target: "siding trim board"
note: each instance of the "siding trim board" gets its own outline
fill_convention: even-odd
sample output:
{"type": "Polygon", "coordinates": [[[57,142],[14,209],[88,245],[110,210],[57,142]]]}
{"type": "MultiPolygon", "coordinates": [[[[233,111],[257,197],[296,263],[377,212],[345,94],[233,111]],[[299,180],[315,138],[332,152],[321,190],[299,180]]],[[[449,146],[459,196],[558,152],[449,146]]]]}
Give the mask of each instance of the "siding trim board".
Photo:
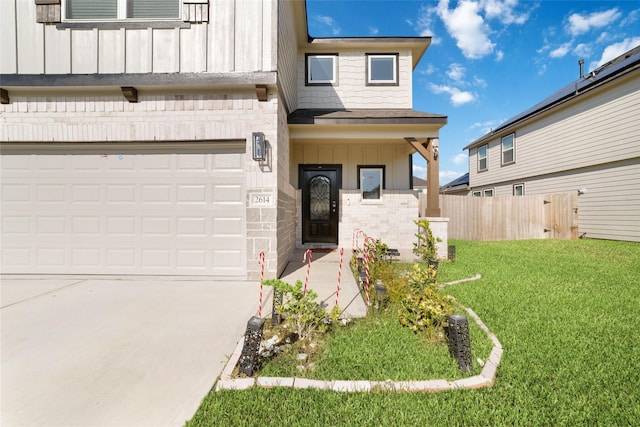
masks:
{"type": "Polygon", "coordinates": [[[231,72],[229,73],[128,73],[106,74],[0,74],[0,79],[3,88],[18,87],[61,87],[114,86],[207,86],[236,85],[276,84],[277,72],[231,72]]]}

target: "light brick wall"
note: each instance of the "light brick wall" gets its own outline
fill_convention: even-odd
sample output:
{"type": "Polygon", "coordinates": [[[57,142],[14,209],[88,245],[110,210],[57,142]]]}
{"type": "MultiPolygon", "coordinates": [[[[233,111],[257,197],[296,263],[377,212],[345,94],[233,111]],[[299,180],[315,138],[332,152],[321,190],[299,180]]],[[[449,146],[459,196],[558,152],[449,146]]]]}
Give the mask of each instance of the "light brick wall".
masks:
{"type": "MultiPolygon", "coordinates": [[[[288,153],[279,153],[283,149],[288,151],[288,142],[277,143],[284,136],[278,134],[279,102],[277,95],[272,94],[267,102],[258,102],[254,89],[232,93],[224,93],[140,94],[138,103],[129,103],[119,94],[99,94],[79,93],[74,96],[64,96],[52,93],[29,96],[12,95],[10,104],[0,105],[0,141],[21,143],[36,142],[96,143],[113,142],[214,142],[220,140],[246,140],[246,157],[245,162],[247,201],[246,227],[247,233],[247,270],[252,278],[260,269],[258,262],[260,250],[269,254],[268,272],[275,275],[277,269],[278,191],[278,159],[288,162],[288,153]],[[269,164],[260,164],[251,159],[251,135],[257,131],[263,132],[267,140],[271,142],[271,157],[269,164]],[[271,195],[273,201],[270,206],[251,208],[250,198],[255,193],[271,195]]],[[[288,163],[282,172],[288,175],[288,163]]]]}
{"type": "Polygon", "coordinates": [[[412,222],[418,218],[418,201],[417,194],[412,191],[384,191],[382,203],[366,203],[362,201],[359,190],[340,190],[340,203],[341,219],[339,227],[339,245],[343,247],[352,247],[353,233],[358,228],[374,239],[380,239],[390,247],[398,249],[402,252],[403,257],[413,258],[412,252],[413,244],[416,240],[414,236],[417,231],[417,226],[412,222]]]}
{"type": "Polygon", "coordinates": [[[412,108],[412,97],[411,56],[409,52],[400,52],[399,59],[399,86],[366,86],[366,57],[364,52],[341,52],[338,57],[338,84],[333,86],[306,86],[305,65],[305,54],[300,54],[298,60],[298,108],[366,108],[405,109],[412,108]]]}

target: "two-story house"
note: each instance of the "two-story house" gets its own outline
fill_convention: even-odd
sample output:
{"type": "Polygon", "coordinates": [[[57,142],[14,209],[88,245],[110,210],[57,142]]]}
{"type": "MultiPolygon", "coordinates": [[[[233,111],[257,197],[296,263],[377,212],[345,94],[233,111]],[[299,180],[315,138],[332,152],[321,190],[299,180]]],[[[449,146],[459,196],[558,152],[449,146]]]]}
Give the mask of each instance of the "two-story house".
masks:
{"type": "Polygon", "coordinates": [[[587,74],[572,83],[473,142],[464,149],[469,149],[469,183],[471,196],[527,195],[554,193],[578,193],[579,236],[617,240],[640,241],[640,82],[640,45],[630,51],[587,74]]]}
{"type": "Polygon", "coordinates": [[[295,248],[317,245],[351,248],[354,230],[361,230],[400,248],[411,248],[419,202],[411,188],[411,155],[418,150],[429,162],[434,187],[429,214],[438,218],[437,185],[437,150],[439,129],[447,123],[445,116],[412,110],[412,71],[430,44],[430,38],[310,38],[307,31],[306,3],[302,0],[15,0],[4,2],[0,22],[1,53],[0,58],[0,158],[2,210],[2,273],[182,275],[251,279],[260,277],[259,253],[265,252],[267,277],[281,273],[295,248]]]}

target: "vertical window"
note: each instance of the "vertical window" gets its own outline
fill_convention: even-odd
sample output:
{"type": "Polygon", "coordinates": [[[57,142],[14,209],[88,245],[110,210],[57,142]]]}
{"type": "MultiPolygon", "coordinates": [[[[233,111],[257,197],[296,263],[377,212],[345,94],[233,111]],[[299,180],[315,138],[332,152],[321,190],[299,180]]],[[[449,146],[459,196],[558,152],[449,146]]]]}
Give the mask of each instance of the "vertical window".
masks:
{"type": "Polygon", "coordinates": [[[502,138],[502,165],[510,164],[515,162],[515,136],[513,133],[502,138]]]}
{"type": "Polygon", "coordinates": [[[492,197],[494,194],[493,189],[485,189],[483,192],[484,197],[492,197]]]}
{"type": "Polygon", "coordinates": [[[382,194],[385,184],[385,170],[384,166],[358,166],[358,187],[361,191],[362,200],[379,200],[382,198],[382,194]]]}
{"type": "Polygon", "coordinates": [[[398,85],[398,54],[367,54],[366,70],[367,74],[367,85],[398,85]]]}
{"type": "Polygon", "coordinates": [[[327,54],[323,55],[307,55],[306,68],[306,81],[307,85],[329,85],[337,83],[337,54],[327,54]]]}
{"type": "Polygon", "coordinates": [[[66,7],[66,18],[73,19],[177,19],[180,17],[180,0],[67,0],[66,7]]]}
{"type": "Polygon", "coordinates": [[[523,196],[524,194],[524,184],[514,184],[513,187],[513,195],[516,196],[523,196]]]}
{"type": "Polygon", "coordinates": [[[478,171],[483,171],[487,170],[487,145],[484,145],[478,148],[478,171]]]}

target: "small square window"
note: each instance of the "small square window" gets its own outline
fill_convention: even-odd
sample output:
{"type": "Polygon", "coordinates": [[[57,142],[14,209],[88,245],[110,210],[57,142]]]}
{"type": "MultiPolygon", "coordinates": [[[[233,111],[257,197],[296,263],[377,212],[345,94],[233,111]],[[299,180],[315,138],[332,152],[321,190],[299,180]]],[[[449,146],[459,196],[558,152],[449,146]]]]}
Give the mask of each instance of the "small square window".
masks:
{"type": "Polygon", "coordinates": [[[478,148],[478,171],[486,171],[487,169],[487,145],[484,145],[478,148]]]}
{"type": "Polygon", "coordinates": [[[484,197],[491,197],[495,194],[494,193],[493,189],[485,189],[483,192],[484,197]]]}
{"type": "Polygon", "coordinates": [[[378,200],[382,199],[382,194],[385,184],[385,169],[383,165],[381,166],[358,166],[358,187],[361,191],[362,200],[378,200]]]}
{"type": "Polygon", "coordinates": [[[482,196],[482,192],[480,191],[473,191],[472,195],[474,196],[472,197],[480,197],[482,196]]]}
{"type": "Polygon", "coordinates": [[[306,80],[307,85],[331,85],[337,83],[337,54],[326,54],[324,55],[307,55],[306,68],[307,75],[306,80]]]}
{"type": "Polygon", "coordinates": [[[515,162],[515,136],[513,133],[502,138],[502,165],[510,164],[515,162]]]}
{"type": "Polygon", "coordinates": [[[514,184],[513,187],[513,195],[516,196],[523,196],[524,194],[524,184],[514,184]]]}
{"type": "Polygon", "coordinates": [[[398,85],[398,54],[367,54],[367,61],[366,65],[367,71],[367,85],[398,85]]]}

